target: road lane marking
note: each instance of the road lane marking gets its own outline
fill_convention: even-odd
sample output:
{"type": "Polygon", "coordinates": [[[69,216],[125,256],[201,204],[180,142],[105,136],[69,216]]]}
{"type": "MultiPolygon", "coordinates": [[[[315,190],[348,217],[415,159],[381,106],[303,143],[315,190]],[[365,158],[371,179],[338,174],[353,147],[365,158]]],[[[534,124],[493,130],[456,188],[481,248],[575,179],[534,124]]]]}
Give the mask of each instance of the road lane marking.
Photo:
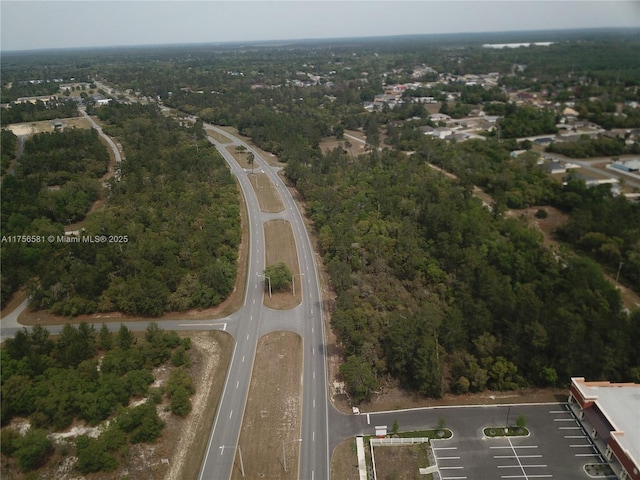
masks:
{"type": "Polygon", "coordinates": [[[371,414],[367,413],[367,424],[370,424],[370,415],[371,414]]]}
{"type": "Polygon", "coordinates": [[[314,398],[313,400],[313,408],[315,408],[316,404],[316,402],[314,398]]]}
{"type": "Polygon", "coordinates": [[[573,444],[575,445],[570,445],[570,448],[577,448],[586,447],[593,448],[593,445],[589,444],[573,444]]]}
{"type": "Polygon", "coordinates": [[[229,419],[233,418],[232,417],[233,411],[231,410],[230,412],[229,419]]]}
{"type": "Polygon", "coordinates": [[[236,389],[239,387],[239,379],[237,382],[236,389]]]}
{"type": "Polygon", "coordinates": [[[245,360],[245,357],[243,354],[242,360],[243,364],[245,360]]]}
{"type": "Polygon", "coordinates": [[[579,426],[572,426],[570,427],[559,427],[559,429],[568,430],[576,430],[576,429],[580,430],[582,428],[579,426]]]}
{"type": "Polygon", "coordinates": [[[556,422],[560,422],[571,421],[575,422],[577,421],[573,418],[571,418],[563,419],[565,418],[559,419],[560,418],[555,418],[554,421],[556,422]]]}
{"type": "Polygon", "coordinates": [[[588,438],[583,435],[565,435],[564,438],[571,439],[579,439],[577,438],[584,439],[588,438]]]}

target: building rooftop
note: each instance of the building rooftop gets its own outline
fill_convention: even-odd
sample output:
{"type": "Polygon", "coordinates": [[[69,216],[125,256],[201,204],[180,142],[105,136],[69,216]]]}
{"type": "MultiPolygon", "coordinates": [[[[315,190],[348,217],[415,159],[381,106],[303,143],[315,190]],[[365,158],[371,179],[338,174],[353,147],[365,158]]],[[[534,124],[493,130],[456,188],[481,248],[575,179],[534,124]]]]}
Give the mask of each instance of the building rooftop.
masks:
{"type": "Polygon", "coordinates": [[[574,378],[573,382],[586,400],[594,402],[616,430],[625,434],[616,436],[619,443],[630,455],[634,459],[636,466],[640,461],[640,384],[629,383],[585,382],[584,379],[574,378]]]}

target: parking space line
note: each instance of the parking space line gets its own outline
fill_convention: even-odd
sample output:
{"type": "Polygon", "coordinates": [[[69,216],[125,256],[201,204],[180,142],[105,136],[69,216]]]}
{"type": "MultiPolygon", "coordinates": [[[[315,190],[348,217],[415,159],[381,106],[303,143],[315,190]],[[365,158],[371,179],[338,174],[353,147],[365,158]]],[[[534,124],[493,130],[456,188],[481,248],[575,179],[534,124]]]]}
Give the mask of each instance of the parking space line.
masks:
{"type": "Polygon", "coordinates": [[[464,467],[462,466],[450,466],[446,467],[440,466],[437,468],[440,470],[447,470],[460,469],[464,469],[464,467]]]}
{"type": "Polygon", "coordinates": [[[491,446],[490,449],[502,449],[521,448],[538,448],[538,446],[529,446],[526,445],[522,446],[491,446]]]}
{"type": "Polygon", "coordinates": [[[579,426],[572,426],[570,427],[559,427],[559,429],[564,430],[581,430],[581,427],[579,426]]]}
{"type": "MultiPolygon", "coordinates": [[[[549,465],[540,464],[538,465],[525,465],[526,468],[543,468],[548,466],[549,465]]],[[[519,466],[517,465],[507,465],[503,466],[499,466],[496,468],[519,468],[519,466]]]]}
{"type": "Polygon", "coordinates": [[[534,475],[528,475],[524,474],[526,475],[504,475],[500,477],[504,479],[515,478],[523,478],[527,479],[536,478],[550,478],[554,476],[550,474],[534,475]]]}
{"type": "Polygon", "coordinates": [[[457,450],[457,447],[434,447],[432,450],[436,451],[437,450],[457,450]]]}
{"type": "Polygon", "coordinates": [[[583,435],[565,435],[564,438],[569,439],[586,439],[587,437],[583,435]]]}
{"type": "Polygon", "coordinates": [[[593,445],[591,444],[573,444],[575,445],[570,445],[570,448],[575,448],[586,447],[593,448],[593,445]]]}
{"type": "Polygon", "coordinates": [[[438,461],[443,460],[457,460],[461,458],[459,457],[437,457],[437,459],[438,461]]]}
{"type": "Polygon", "coordinates": [[[496,459],[505,458],[540,458],[543,456],[541,455],[495,455],[492,457],[496,459]]]}
{"type": "Polygon", "coordinates": [[[575,422],[577,421],[573,418],[555,418],[554,421],[556,422],[571,421],[575,422]]]}
{"type": "Polygon", "coordinates": [[[467,478],[466,476],[450,477],[442,477],[441,475],[441,479],[444,480],[466,480],[467,478]]]}

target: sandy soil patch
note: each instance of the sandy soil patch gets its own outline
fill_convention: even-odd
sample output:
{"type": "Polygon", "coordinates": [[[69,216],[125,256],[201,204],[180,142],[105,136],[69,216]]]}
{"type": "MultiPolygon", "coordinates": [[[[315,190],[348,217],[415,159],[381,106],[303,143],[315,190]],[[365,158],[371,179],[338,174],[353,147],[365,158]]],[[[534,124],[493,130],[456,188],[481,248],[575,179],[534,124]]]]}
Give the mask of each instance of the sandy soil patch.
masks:
{"type": "MultiPolygon", "coordinates": [[[[297,479],[300,444],[295,440],[300,438],[302,386],[301,382],[303,358],[302,338],[291,332],[274,332],[259,339],[252,377],[238,445],[242,451],[245,478],[297,479]],[[286,458],[287,471],[284,470],[283,441],[286,458]]],[[[242,480],[242,476],[238,457],[232,471],[232,480],[242,480]]]]}
{"type": "MultiPolygon", "coordinates": [[[[54,132],[54,120],[42,120],[44,121],[17,123],[8,125],[6,128],[11,131],[17,136],[27,136],[44,132],[54,132]]],[[[70,118],[59,119],[63,124],[63,129],[74,128],[87,129],[92,127],[89,121],[82,117],[72,117],[70,118]]]]}

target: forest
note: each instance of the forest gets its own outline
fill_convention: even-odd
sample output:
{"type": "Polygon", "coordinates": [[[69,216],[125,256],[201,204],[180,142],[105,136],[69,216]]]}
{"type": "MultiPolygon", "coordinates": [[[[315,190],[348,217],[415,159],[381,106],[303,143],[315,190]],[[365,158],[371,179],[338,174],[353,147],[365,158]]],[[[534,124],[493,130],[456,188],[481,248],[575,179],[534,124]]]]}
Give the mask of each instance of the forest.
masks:
{"type": "MultiPolygon", "coordinates": [[[[41,133],[34,135],[25,141],[23,154],[16,166],[12,175],[7,175],[3,178],[1,196],[2,206],[0,231],[5,239],[14,235],[26,235],[63,234],[63,225],[83,220],[92,204],[103,194],[99,178],[107,172],[109,157],[107,149],[100,141],[97,132],[92,130],[68,129],[63,132],[41,133]]],[[[20,287],[28,283],[40,268],[52,268],[53,264],[45,267],[50,250],[43,244],[12,243],[3,241],[1,254],[2,264],[2,304],[20,287]]],[[[3,136],[8,139],[7,145],[16,145],[15,136],[9,131],[3,131],[3,136]]]]}
{"type": "MultiPolygon", "coordinates": [[[[235,184],[221,157],[204,137],[202,129],[178,125],[178,121],[162,116],[156,106],[126,105],[102,106],[98,112],[108,134],[120,139],[127,155],[120,168],[121,179],[110,179],[105,207],[85,218],[83,225],[85,235],[114,235],[128,240],[124,243],[98,244],[76,243],[4,243],[2,251],[3,297],[22,285],[26,286],[34,308],[46,309],[61,315],[76,315],[101,311],[115,311],[144,316],[157,316],[168,310],[180,311],[216,305],[227,297],[235,282],[237,249],[240,238],[239,198],[235,184]]],[[[64,174],[50,166],[55,164],[67,172],[80,169],[73,155],[58,155],[59,149],[51,149],[50,158],[43,163],[37,154],[31,161],[27,149],[23,169],[26,176],[10,176],[3,180],[3,235],[62,235],[67,218],[53,215],[56,203],[34,204],[32,192],[48,181],[59,181],[64,174]]],[[[87,161],[82,168],[91,171],[98,167],[87,161]]],[[[83,198],[74,183],[74,193],[83,198]]],[[[65,193],[62,186],[54,195],[65,193]]],[[[62,202],[68,207],[74,203],[62,202]]]]}
{"type": "MultiPolygon", "coordinates": [[[[366,401],[390,378],[398,378],[405,387],[429,396],[481,391],[487,388],[501,390],[529,385],[548,386],[565,384],[571,375],[600,378],[640,380],[640,359],[636,346],[640,340],[640,311],[629,314],[622,309],[619,293],[603,276],[601,268],[592,260],[574,255],[558,256],[543,246],[540,233],[520,220],[499,215],[482,205],[462,182],[453,182],[429,168],[419,155],[408,156],[388,151],[352,159],[339,148],[307,166],[291,161],[286,171],[308,202],[308,211],[319,232],[324,258],[337,294],[336,309],[332,315],[332,326],[346,350],[346,360],[341,369],[354,401],[366,401]]],[[[584,197],[595,195],[583,188],[584,197]]]]}
{"type": "Polygon", "coordinates": [[[77,327],[67,323],[56,340],[50,339],[48,330],[40,326],[18,331],[14,338],[8,339],[0,352],[2,356],[1,423],[6,426],[14,417],[28,418],[31,426],[23,436],[14,428],[2,429],[2,456],[9,460],[5,466],[25,473],[43,466],[54,453],[54,447],[46,433],[68,429],[74,420],[82,420],[92,427],[111,420],[96,439],[83,434],[77,438],[73,447],[77,460],[75,468],[82,474],[116,469],[120,462],[126,462],[131,444],[154,442],[160,435],[165,423],[158,417],[156,405],[168,397],[170,412],[184,418],[191,409],[190,397],[195,390],[186,368],[189,364],[190,338],[181,339],[175,332],[165,332],[152,322],[141,337],[137,337],[123,324],[117,334],[111,333],[105,325],[98,331],[91,325],[80,323],[77,327]],[[154,381],[153,369],[161,366],[172,369],[166,387],[149,387],[154,381]],[[140,405],[128,408],[130,400],[145,399],[140,405]]]}

